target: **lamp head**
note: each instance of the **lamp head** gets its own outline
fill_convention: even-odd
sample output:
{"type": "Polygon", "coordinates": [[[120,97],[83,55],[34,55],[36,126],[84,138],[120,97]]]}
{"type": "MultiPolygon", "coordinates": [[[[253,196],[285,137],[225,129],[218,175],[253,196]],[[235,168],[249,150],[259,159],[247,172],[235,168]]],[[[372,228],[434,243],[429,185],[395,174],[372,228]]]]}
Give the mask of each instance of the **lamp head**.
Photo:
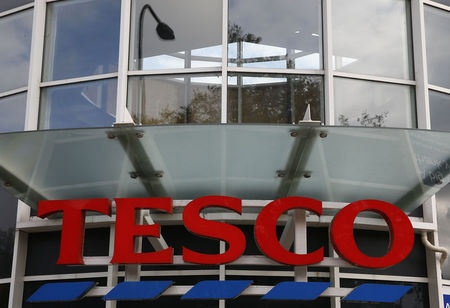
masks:
{"type": "Polygon", "coordinates": [[[157,33],[160,38],[164,40],[173,40],[175,39],[174,32],[168,25],[162,22],[159,22],[156,28],[157,33]]]}

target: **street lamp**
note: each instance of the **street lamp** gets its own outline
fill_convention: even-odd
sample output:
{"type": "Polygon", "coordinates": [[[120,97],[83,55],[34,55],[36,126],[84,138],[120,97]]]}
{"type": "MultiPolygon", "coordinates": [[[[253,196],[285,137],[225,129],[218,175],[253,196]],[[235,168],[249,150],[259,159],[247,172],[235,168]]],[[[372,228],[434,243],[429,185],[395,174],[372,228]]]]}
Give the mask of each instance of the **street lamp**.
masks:
{"type": "MultiPolygon", "coordinates": [[[[139,28],[138,32],[139,36],[138,41],[138,66],[139,70],[143,69],[143,57],[142,53],[143,45],[143,37],[144,19],[146,11],[149,11],[157,23],[156,31],[159,37],[163,40],[174,40],[175,36],[173,31],[167,24],[162,22],[149,4],[145,4],[141,10],[139,20],[139,28]]],[[[142,114],[145,113],[145,99],[146,101],[145,81],[143,76],[141,76],[141,89],[140,94],[141,96],[139,101],[141,102],[138,108],[139,109],[138,113],[140,118],[140,122],[142,123],[142,114]]]]}
{"type": "Polygon", "coordinates": [[[141,10],[139,20],[139,34],[138,49],[139,69],[142,69],[143,59],[142,59],[143,27],[145,12],[148,10],[156,21],[158,23],[156,29],[158,35],[161,39],[166,40],[174,40],[175,36],[173,30],[165,23],[161,22],[161,21],[152,8],[149,4],[145,4],[141,10]]]}

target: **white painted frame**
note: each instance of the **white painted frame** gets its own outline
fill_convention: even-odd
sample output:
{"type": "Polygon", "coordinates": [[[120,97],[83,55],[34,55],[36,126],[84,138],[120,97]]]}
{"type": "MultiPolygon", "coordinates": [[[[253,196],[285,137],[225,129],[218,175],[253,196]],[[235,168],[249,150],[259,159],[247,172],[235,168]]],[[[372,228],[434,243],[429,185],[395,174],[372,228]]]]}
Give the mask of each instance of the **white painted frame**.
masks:
{"type": "MultiPolygon", "coordinates": [[[[222,65],[217,67],[143,71],[128,71],[131,18],[131,0],[122,0],[118,72],[60,80],[43,82],[41,78],[43,61],[47,3],[64,0],[34,0],[34,2],[0,13],[0,19],[34,7],[31,51],[28,86],[10,90],[0,93],[0,98],[27,92],[27,102],[25,131],[38,129],[39,106],[41,89],[48,87],[113,78],[117,78],[117,92],[116,119],[117,123],[129,123],[130,117],[126,107],[128,84],[128,77],[133,76],[208,73],[222,73],[221,123],[227,123],[227,95],[228,73],[232,72],[315,75],[323,76],[324,84],[324,123],[334,126],[334,78],[338,77],[410,86],[415,88],[418,128],[430,129],[429,90],[450,94],[450,88],[428,84],[424,19],[424,5],[450,12],[450,7],[431,0],[411,0],[412,29],[415,75],[415,80],[389,78],[333,71],[332,64],[332,0],[322,0],[323,62],[323,70],[276,69],[228,67],[228,44],[227,40],[228,18],[228,0],[223,0],[222,29],[222,65]]],[[[109,288],[116,284],[118,277],[125,277],[126,273],[118,271],[118,266],[108,266],[108,272],[80,274],[25,276],[27,233],[59,229],[62,223],[57,220],[40,221],[29,217],[29,208],[19,201],[12,275],[11,278],[0,279],[0,284],[11,283],[9,307],[21,307],[22,293],[24,281],[38,281],[68,279],[79,279],[101,277],[107,278],[109,288]]],[[[339,288],[340,279],[366,279],[428,283],[431,307],[443,307],[442,298],[442,290],[450,293],[450,280],[442,280],[438,258],[432,252],[427,252],[428,277],[414,277],[350,274],[339,272],[339,266],[344,265],[337,260],[335,251],[331,251],[332,257],[322,265],[331,267],[329,276],[335,288],[339,288]]],[[[254,276],[263,275],[293,277],[294,272],[227,270],[225,265],[220,265],[217,270],[157,271],[149,272],[143,271],[141,275],[216,275],[221,279],[234,275],[254,276]]],[[[433,244],[438,245],[436,210],[436,201],[433,197],[424,207],[424,219],[411,219],[416,232],[429,231],[433,244]]],[[[114,222],[109,219],[88,217],[87,227],[110,227],[110,256],[113,246],[114,222]]],[[[211,219],[224,219],[234,223],[246,224],[254,221],[255,215],[248,214],[240,218],[232,215],[207,215],[211,219]]],[[[381,220],[359,219],[355,227],[376,230],[385,228],[381,220]]],[[[328,226],[332,217],[323,217],[318,220],[316,216],[306,217],[305,223],[312,226],[328,226]]],[[[180,215],[165,220],[161,217],[153,217],[162,224],[180,223],[180,215]]],[[[250,289],[247,293],[260,294],[268,287],[261,286],[250,289]]],[[[341,307],[337,296],[333,296],[331,306],[337,308],[341,307]]],[[[114,302],[107,302],[106,307],[115,308],[114,302]]],[[[220,300],[219,307],[224,308],[226,303],[220,300]]],[[[171,292],[175,294],[181,292],[183,287],[171,292]]],[[[307,276],[324,274],[307,272],[307,276]]],[[[287,223],[287,215],[280,223],[287,223]]],[[[248,260],[248,262],[261,262],[261,260],[248,260]]],[[[219,245],[224,251],[224,243],[219,245]]],[[[342,206],[338,204],[335,208],[342,206]]]]}

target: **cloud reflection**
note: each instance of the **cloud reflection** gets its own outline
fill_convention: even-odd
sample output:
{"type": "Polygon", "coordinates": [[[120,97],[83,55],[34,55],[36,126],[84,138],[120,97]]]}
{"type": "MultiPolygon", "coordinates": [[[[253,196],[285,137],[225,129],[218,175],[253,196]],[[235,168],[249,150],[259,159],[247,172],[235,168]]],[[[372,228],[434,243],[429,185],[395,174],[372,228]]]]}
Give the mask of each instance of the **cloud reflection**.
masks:
{"type": "Polygon", "coordinates": [[[0,19],[0,38],[2,43],[0,45],[0,92],[6,91],[26,86],[28,81],[29,60],[31,44],[31,32],[33,16],[33,10],[28,10],[16,14],[4,17],[0,19]]]}
{"type": "Polygon", "coordinates": [[[406,79],[410,79],[412,74],[412,63],[410,35],[410,24],[407,17],[410,13],[408,1],[402,0],[333,0],[332,4],[333,14],[332,18],[333,26],[333,39],[334,69],[341,71],[406,79]],[[358,60],[350,62],[345,61],[346,58],[358,60]]]}

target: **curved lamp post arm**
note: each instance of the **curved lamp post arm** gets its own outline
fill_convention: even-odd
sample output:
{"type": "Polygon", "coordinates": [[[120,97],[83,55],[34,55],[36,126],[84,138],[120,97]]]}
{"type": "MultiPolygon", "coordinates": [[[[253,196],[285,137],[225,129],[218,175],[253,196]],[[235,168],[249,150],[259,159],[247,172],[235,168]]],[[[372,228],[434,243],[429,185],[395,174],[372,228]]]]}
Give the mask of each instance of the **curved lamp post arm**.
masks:
{"type": "Polygon", "coordinates": [[[141,10],[139,18],[138,43],[138,53],[139,69],[142,69],[143,63],[142,55],[143,43],[143,31],[145,12],[149,11],[157,23],[158,23],[156,29],[158,35],[161,39],[166,40],[174,40],[175,38],[173,30],[166,24],[161,21],[153,9],[149,4],[145,4],[141,10]]]}

